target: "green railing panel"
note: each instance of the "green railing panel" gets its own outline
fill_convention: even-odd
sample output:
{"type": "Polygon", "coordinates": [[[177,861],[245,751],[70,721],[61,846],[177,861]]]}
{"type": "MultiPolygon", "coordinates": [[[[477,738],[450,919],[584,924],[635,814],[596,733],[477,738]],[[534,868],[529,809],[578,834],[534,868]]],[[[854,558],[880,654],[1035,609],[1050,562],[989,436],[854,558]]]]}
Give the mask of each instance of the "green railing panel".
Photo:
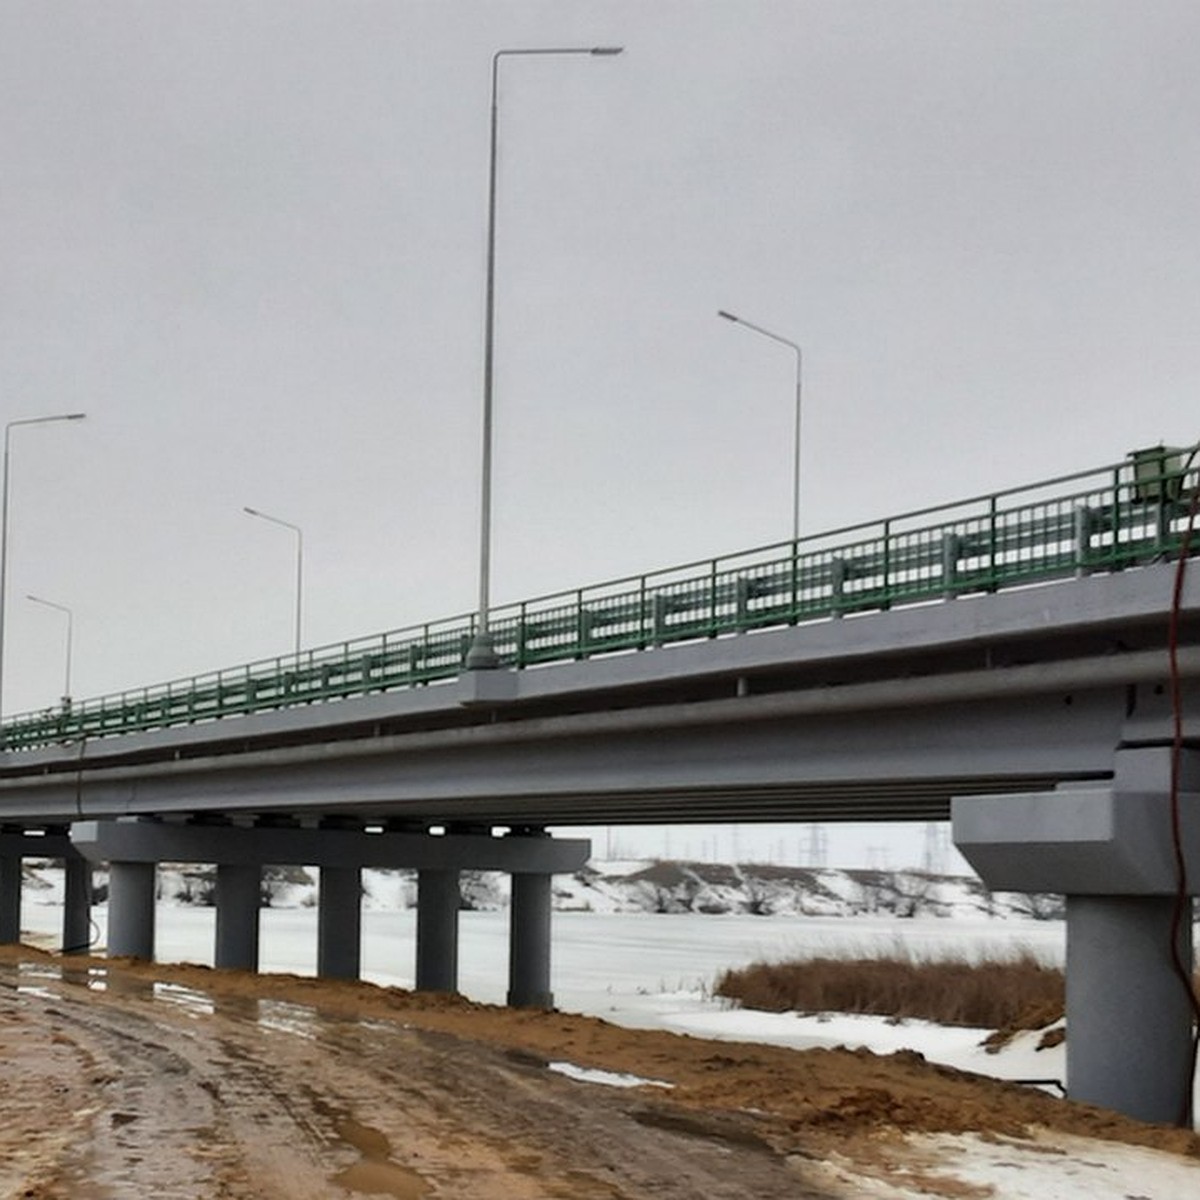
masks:
{"type": "MultiPolygon", "coordinates": [[[[1191,463],[1196,449],[1156,449],[1103,468],[753,550],[498,607],[490,613],[490,626],[501,663],[518,668],[648,648],[1040,582],[1082,573],[1125,569],[1178,553],[1199,481],[1191,463]]],[[[428,684],[458,675],[476,626],[473,614],[384,633],[46,710],[12,717],[1,730],[5,749],[23,749],[316,703],[428,684]]]]}

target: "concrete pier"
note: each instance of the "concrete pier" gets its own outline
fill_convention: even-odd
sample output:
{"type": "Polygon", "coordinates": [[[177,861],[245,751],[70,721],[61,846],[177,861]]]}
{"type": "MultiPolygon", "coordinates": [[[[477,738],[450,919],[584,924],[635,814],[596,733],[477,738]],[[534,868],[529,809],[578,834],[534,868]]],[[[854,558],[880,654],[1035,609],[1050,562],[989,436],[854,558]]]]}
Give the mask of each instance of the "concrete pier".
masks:
{"type": "Polygon", "coordinates": [[[510,955],[507,1003],[514,1007],[553,1008],[553,998],[550,982],[552,891],[552,877],[547,874],[516,873],[512,877],[512,890],[510,912],[510,955]]]}
{"type": "Polygon", "coordinates": [[[109,866],[108,927],[107,950],[109,957],[130,957],[154,961],[156,867],[154,862],[112,861],[109,866]]]}
{"type": "Polygon", "coordinates": [[[550,1006],[550,907],[552,874],[580,869],[591,850],[587,840],[552,839],[538,830],[523,830],[517,836],[495,837],[487,830],[451,831],[443,835],[397,829],[369,833],[347,822],[331,822],[318,828],[283,825],[235,826],[227,822],[108,821],[78,823],[71,828],[71,847],[90,862],[111,863],[109,953],[153,957],[155,865],[160,862],[209,863],[217,865],[217,927],[214,959],[218,965],[254,969],[259,958],[258,883],[263,864],[294,863],[320,868],[316,971],[323,977],[357,979],[361,964],[361,870],[366,867],[417,869],[418,899],[415,978],[419,990],[457,991],[459,879],[462,870],[498,870],[513,874],[509,995],[511,1004],[550,1006]]]}
{"type": "MultiPolygon", "coordinates": [[[[1190,1113],[1192,1010],[1183,988],[1166,961],[1171,940],[1174,899],[1159,897],[1070,896],[1067,902],[1068,933],[1066,969],[1067,1067],[1070,1096],[1158,1123],[1188,1123],[1190,1113]]],[[[1190,974],[1192,963],[1190,903],[1187,924],[1176,931],[1178,951],[1190,974]]]]}
{"type": "Polygon", "coordinates": [[[214,966],[221,968],[257,971],[259,962],[261,891],[261,868],[253,864],[227,864],[219,864],[216,869],[214,966]]]}
{"type": "Polygon", "coordinates": [[[0,944],[12,944],[20,941],[21,923],[21,890],[24,858],[62,860],[64,869],[64,889],[62,953],[86,952],[92,940],[90,914],[90,864],[79,855],[69,840],[65,826],[53,826],[31,832],[18,825],[0,826],[0,944]]]}
{"type": "Polygon", "coordinates": [[[0,944],[14,944],[20,941],[22,866],[22,860],[19,854],[0,852],[0,944]]]}
{"type": "Polygon", "coordinates": [[[64,888],[62,938],[61,952],[65,955],[86,954],[93,948],[94,932],[91,917],[92,888],[91,883],[92,865],[73,848],[68,846],[63,855],[64,888]]]}
{"type": "Polygon", "coordinates": [[[1186,868],[1188,896],[1180,904],[1171,801],[1171,753],[1167,747],[1121,750],[1116,754],[1112,787],[1064,786],[1053,792],[954,799],[952,810],[954,842],[988,886],[996,890],[1064,893],[1067,897],[1067,1087],[1070,1098],[1111,1108],[1143,1121],[1191,1125],[1191,1084],[1189,1068],[1194,1016],[1187,981],[1176,969],[1171,940],[1188,977],[1193,959],[1191,898],[1200,887],[1200,753],[1185,751],[1179,763],[1179,850],[1186,868]]]}
{"type": "Polygon", "coordinates": [[[415,984],[418,991],[455,992],[458,986],[458,917],[460,902],[459,870],[444,869],[423,869],[418,872],[418,907],[417,911],[415,984]]]}
{"type": "Polygon", "coordinates": [[[357,867],[321,866],[318,907],[317,956],[317,976],[326,978],[355,979],[359,977],[361,957],[361,870],[357,867]]]}

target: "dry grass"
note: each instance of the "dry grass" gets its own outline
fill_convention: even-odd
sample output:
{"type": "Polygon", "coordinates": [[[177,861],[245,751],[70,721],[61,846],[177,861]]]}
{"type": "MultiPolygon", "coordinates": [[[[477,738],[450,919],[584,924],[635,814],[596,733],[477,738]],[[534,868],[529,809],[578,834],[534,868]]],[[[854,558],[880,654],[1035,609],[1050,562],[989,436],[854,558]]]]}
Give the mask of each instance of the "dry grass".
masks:
{"type": "Polygon", "coordinates": [[[1060,969],[1044,965],[1027,951],[1009,959],[978,962],[956,959],[920,961],[902,953],[867,959],[818,958],[784,963],[760,963],[721,974],[714,992],[747,1008],[772,1011],[863,1013],[905,1019],[922,1019],[945,1025],[996,1029],[1041,1028],[1062,1016],[1064,1001],[1064,976],[1060,969]]]}

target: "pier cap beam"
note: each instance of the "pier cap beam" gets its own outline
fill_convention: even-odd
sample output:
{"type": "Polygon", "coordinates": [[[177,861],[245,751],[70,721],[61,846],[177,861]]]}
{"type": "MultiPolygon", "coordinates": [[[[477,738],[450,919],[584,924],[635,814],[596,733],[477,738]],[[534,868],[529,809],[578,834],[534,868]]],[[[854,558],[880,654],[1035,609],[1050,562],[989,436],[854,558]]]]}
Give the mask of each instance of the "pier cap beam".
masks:
{"type": "Polygon", "coordinates": [[[0,828],[0,855],[8,856],[51,859],[64,858],[73,853],[71,843],[64,832],[49,831],[43,834],[32,833],[15,828],[0,828]]]}
{"type": "MultiPolygon", "coordinates": [[[[1055,792],[955,798],[952,802],[953,843],[991,890],[1093,895],[1167,896],[1176,893],[1177,876],[1172,843],[1170,801],[1166,793],[1118,792],[1112,788],[1096,789],[1061,788],[1055,792]]],[[[1200,791],[1180,793],[1181,846],[1193,895],[1200,887],[1200,791]]]]}
{"type": "Polygon", "coordinates": [[[90,820],[72,825],[71,840],[80,853],[93,862],[199,862],[220,865],[259,865],[269,863],[295,863],[327,868],[415,868],[419,870],[488,870],[553,874],[574,872],[584,866],[591,852],[588,839],[504,838],[482,834],[370,833],[341,829],[272,828],[90,820]]]}
{"type": "MultiPolygon", "coordinates": [[[[1171,797],[1172,755],[1166,747],[1118,751],[1112,787],[1064,786],[1051,793],[957,798],[952,803],[953,841],[988,887],[997,890],[1059,892],[1067,895],[1066,944],[1067,1085],[1069,1098],[1118,1110],[1139,1120],[1191,1126],[1193,1010],[1189,983],[1193,958],[1191,913],[1181,913],[1175,897],[1179,887],[1171,797]]],[[[1200,755],[1186,751],[1179,760],[1179,842],[1191,894],[1200,889],[1200,755]]]]}

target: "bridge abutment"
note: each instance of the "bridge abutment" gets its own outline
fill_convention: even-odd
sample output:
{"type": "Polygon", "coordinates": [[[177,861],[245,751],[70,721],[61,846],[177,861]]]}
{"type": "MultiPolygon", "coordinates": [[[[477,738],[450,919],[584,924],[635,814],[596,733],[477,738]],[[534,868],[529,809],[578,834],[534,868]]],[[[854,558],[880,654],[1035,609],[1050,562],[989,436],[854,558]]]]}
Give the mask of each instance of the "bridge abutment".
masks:
{"type": "Polygon", "coordinates": [[[1111,787],[1065,786],[1047,793],[955,798],[952,808],[954,842],[990,889],[1061,893],[1067,896],[1067,1089],[1072,1099],[1100,1105],[1149,1122],[1191,1124],[1191,1050],[1195,1013],[1189,992],[1193,959],[1191,898],[1200,888],[1200,753],[1187,751],[1180,757],[1178,814],[1171,813],[1171,753],[1169,748],[1120,750],[1111,787]],[[1179,880],[1176,854],[1185,866],[1186,882],[1179,880]]]}

